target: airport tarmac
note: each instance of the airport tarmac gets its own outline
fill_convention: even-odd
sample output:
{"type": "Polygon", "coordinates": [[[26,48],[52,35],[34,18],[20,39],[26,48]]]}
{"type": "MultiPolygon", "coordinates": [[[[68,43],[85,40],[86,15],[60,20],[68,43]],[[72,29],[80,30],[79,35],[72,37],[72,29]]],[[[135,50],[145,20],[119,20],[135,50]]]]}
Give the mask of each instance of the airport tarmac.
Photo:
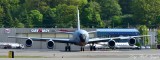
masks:
{"type": "MultiPolygon", "coordinates": [[[[148,60],[159,60],[160,58],[160,50],[152,49],[135,50],[125,49],[115,50],[99,51],[101,50],[97,51],[85,51],[83,52],[76,50],[70,52],[66,52],[62,50],[59,51],[59,50],[54,51],[56,50],[42,49],[0,49],[0,56],[8,56],[8,51],[14,51],[15,58],[16,56],[20,56],[19,57],[14,59],[19,60],[29,60],[29,59],[33,60],[31,59],[36,60],[52,60],[50,59],[59,60],[82,60],[82,59],[86,60],[90,59],[95,60],[99,59],[102,60],[110,59],[108,60],[122,60],[120,59],[126,60],[130,59],[131,60],[145,60],[143,59],[148,60]]],[[[2,59],[6,60],[6,58],[1,58],[1,60],[4,60],[2,59]]]]}

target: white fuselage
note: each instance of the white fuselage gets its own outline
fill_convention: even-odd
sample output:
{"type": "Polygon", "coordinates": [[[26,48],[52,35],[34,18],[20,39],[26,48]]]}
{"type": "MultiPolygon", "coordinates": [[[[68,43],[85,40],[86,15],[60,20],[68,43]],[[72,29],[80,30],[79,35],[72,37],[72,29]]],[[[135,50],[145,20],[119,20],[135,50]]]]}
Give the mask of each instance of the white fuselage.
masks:
{"type": "Polygon", "coordinates": [[[116,43],[115,48],[136,48],[137,46],[136,45],[132,46],[130,46],[128,42],[122,42],[120,43],[116,43]]]}
{"type": "MultiPolygon", "coordinates": [[[[128,42],[117,42],[119,43],[115,43],[115,48],[121,48],[119,49],[124,48],[136,48],[137,46],[136,45],[132,46],[129,45],[128,42]]],[[[108,46],[108,42],[101,42],[97,44],[95,44],[96,48],[110,48],[108,46]]],[[[85,45],[88,46],[90,45],[85,45]]]]}

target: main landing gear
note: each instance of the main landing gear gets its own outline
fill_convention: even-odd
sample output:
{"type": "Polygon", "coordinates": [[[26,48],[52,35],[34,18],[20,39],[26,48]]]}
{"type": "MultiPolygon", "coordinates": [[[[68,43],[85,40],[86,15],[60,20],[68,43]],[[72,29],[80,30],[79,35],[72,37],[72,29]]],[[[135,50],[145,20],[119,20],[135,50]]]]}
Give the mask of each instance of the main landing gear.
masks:
{"type": "Polygon", "coordinates": [[[90,51],[96,51],[96,46],[95,48],[94,43],[92,43],[92,45],[90,47],[90,51]]]}
{"type": "Polygon", "coordinates": [[[71,48],[69,44],[67,42],[67,46],[65,46],[65,51],[71,51],[71,48]]]}
{"type": "Polygon", "coordinates": [[[84,51],[84,46],[81,46],[81,51],[84,51]]]}
{"type": "MultiPolygon", "coordinates": [[[[95,48],[94,44],[93,42],[90,46],[90,51],[96,51],[96,46],[95,48]]],[[[65,45],[65,51],[71,51],[71,48],[68,42],[66,47],[65,45]]],[[[84,46],[81,46],[80,51],[84,51],[84,46]]]]}

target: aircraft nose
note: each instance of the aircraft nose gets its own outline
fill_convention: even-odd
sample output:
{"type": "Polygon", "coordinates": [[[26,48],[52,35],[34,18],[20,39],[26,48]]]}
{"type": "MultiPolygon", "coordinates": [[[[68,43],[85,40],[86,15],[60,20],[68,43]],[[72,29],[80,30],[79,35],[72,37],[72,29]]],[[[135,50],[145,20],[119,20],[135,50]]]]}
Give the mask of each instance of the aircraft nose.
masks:
{"type": "Polygon", "coordinates": [[[85,34],[80,34],[79,37],[81,42],[85,42],[86,38],[85,34]]]}

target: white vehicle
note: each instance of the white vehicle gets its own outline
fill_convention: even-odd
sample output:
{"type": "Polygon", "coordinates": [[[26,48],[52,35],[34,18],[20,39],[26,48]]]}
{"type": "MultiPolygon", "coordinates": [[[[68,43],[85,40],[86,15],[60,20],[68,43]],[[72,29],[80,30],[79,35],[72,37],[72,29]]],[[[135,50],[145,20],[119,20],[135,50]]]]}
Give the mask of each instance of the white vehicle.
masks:
{"type": "Polygon", "coordinates": [[[146,49],[151,49],[151,47],[149,46],[145,46],[146,49]]]}
{"type": "Polygon", "coordinates": [[[141,49],[145,49],[145,46],[140,46],[141,49]]]}
{"type": "Polygon", "coordinates": [[[13,43],[1,42],[0,44],[0,48],[9,49],[24,49],[24,45],[22,44],[17,43],[13,43]]]}
{"type": "Polygon", "coordinates": [[[15,43],[11,43],[8,45],[10,45],[12,49],[24,49],[24,45],[23,44],[15,43]]]}
{"type": "MultiPolygon", "coordinates": [[[[73,37],[68,39],[56,38],[45,38],[31,37],[14,36],[9,36],[9,38],[15,38],[26,39],[26,45],[27,47],[31,47],[33,43],[33,41],[46,41],[48,49],[53,49],[55,42],[64,43],[66,43],[65,51],[71,51],[71,49],[70,44],[74,44],[82,47],[79,49],[82,51],[84,51],[84,46],[87,44],[91,44],[90,48],[91,52],[93,50],[95,50],[95,48],[94,44],[98,42],[104,42],[109,40],[108,44],[109,44],[110,47],[114,47],[115,46],[115,42],[114,39],[118,39],[121,37],[107,38],[91,38],[90,40],[89,35],[89,33],[93,33],[97,31],[91,31],[87,32],[86,30],[80,29],[80,25],[79,14],[79,10],[76,12],[78,13],[77,16],[78,17],[77,30],[74,32],[65,32],[57,31],[57,33],[61,33],[72,34],[73,36],[73,37]]],[[[135,43],[136,42],[135,37],[143,37],[141,36],[129,36],[131,37],[127,37],[125,38],[129,39],[129,45],[133,46],[135,43]]]]}

